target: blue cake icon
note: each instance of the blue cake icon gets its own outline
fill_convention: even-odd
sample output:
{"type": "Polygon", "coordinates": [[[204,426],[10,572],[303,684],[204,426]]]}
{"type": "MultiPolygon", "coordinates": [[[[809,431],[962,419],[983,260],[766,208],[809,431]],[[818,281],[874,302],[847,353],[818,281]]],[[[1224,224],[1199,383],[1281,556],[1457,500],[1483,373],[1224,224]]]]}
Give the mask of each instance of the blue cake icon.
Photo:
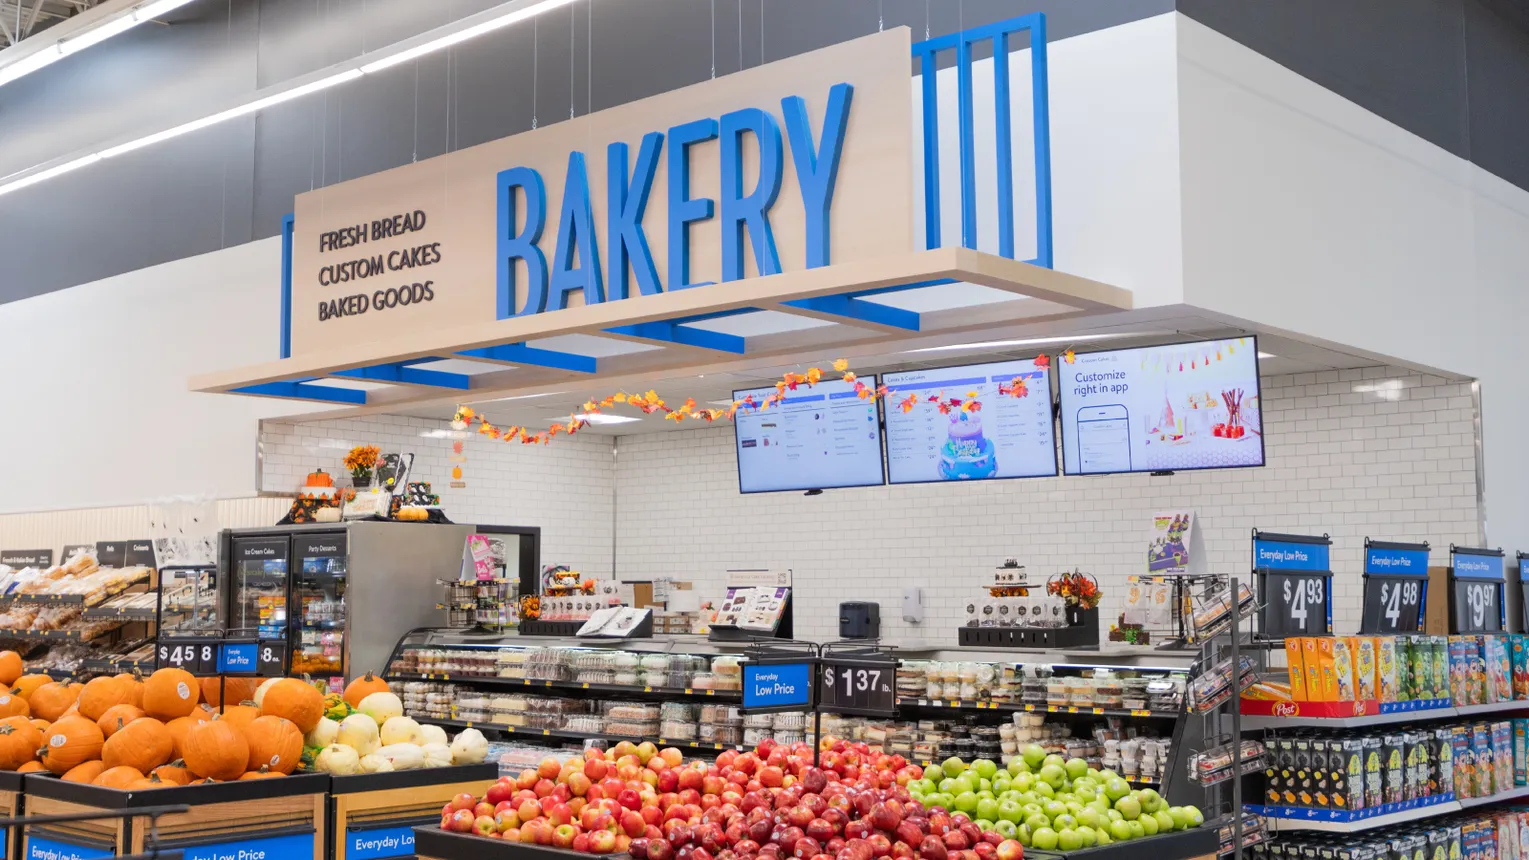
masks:
{"type": "Polygon", "coordinates": [[[995,450],[991,441],[985,438],[980,417],[976,412],[956,412],[951,415],[947,441],[942,445],[939,467],[942,480],[976,479],[993,477],[997,470],[995,450]]]}

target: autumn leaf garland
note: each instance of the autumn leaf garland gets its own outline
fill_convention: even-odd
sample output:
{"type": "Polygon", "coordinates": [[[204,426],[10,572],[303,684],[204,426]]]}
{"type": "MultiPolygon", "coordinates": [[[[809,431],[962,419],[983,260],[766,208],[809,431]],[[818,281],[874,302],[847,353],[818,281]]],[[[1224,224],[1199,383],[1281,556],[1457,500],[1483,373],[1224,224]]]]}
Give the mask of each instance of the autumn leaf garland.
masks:
{"type": "MultiPolygon", "coordinates": [[[[652,389],[640,394],[616,393],[597,401],[591,398],[582,405],[582,413],[571,414],[566,422],[554,423],[544,431],[534,432],[519,424],[500,429],[468,406],[459,406],[452,420],[453,429],[466,430],[476,422],[478,434],[496,440],[526,444],[547,444],[559,435],[574,435],[590,423],[587,416],[600,414],[619,405],[629,406],[645,414],[664,413],[665,420],[681,423],[687,420],[698,420],[710,423],[720,420],[733,420],[739,410],[764,410],[780,405],[792,391],[812,387],[825,379],[824,370],[813,366],[803,373],[788,372],[775,384],[773,392],[757,400],[752,395],[732,402],[725,408],[700,408],[692,397],[673,408],[652,389]]],[[[922,397],[914,393],[896,400],[896,404],[905,414],[921,404],[932,405],[942,414],[979,411],[982,407],[977,391],[967,391],[964,398],[946,398],[943,392],[922,397]]],[[[851,384],[858,398],[874,402],[891,398],[898,393],[885,385],[871,386],[859,380],[845,359],[836,359],[831,366],[841,382],[851,384]]],[[[999,396],[1022,398],[1030,393],[1024,376],[1016,376],[1012,381],[999,384],[999,396]]],[[[1049,368],[1048,356],[1040,355],[1034,361],[1036,368],[1049,368]]],[[[1069,349],[1063,357],[1071,364],[1073,352],[1069,349]]]]}

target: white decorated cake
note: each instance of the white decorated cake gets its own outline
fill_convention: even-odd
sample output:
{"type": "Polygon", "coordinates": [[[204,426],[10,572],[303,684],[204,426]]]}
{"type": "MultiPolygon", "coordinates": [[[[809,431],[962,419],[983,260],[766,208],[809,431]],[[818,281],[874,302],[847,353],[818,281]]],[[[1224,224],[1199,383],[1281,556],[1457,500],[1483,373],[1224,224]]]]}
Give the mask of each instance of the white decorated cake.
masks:
{"type": "Polygon", "coordinates": [[[993,477],[997,470],[995,451],[992,442],[985,438],[979,413],[958,411],[951,414],[947,440],[941,449],[939,468],[942,480],[955,480],[993,477]]]}

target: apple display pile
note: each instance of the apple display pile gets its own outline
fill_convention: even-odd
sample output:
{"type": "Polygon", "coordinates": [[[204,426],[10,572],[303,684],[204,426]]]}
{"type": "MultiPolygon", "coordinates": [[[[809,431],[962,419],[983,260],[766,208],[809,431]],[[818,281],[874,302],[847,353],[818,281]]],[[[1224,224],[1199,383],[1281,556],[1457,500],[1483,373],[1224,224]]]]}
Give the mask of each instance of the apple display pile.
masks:
{"type": "Polygon", "coordinates": [[[956,757],[929,768],[920,779],[908,783],[909,794],[927,808],[951,810],[953,815],[969,815],[979,832],[993,832],[1040,850],[1072,851],[1196,827],[1203,823],[1203,814],[1194,806],[1170,807],[1156,791],[1149,788],[1135,790],[1114,772],[1090,768],[1085,760],[1048,754],[1040,745],[1028,745],[1001,770],[992,760],[980,759],[969,764],[956,757]]]}

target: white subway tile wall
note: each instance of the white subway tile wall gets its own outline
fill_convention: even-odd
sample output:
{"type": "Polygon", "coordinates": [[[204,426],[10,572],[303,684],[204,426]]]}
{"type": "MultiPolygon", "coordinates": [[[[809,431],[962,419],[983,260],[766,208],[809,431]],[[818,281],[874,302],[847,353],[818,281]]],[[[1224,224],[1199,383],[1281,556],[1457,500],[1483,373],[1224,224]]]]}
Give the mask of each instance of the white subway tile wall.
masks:
{"type": "Polygon", "coordinates": [[[402,416],[384,416],[302,423],[263,421],[261,491],[291,493],[303,484],[306,475],[318,467],[330,472],[340,486],[351,483],[342,459],[353,445],[376,444],[385,452],[413,452],[415,456],[411,480],[428,481],[441,499],[445,514],[455,522],[491,525],[541,526],[543,562],[565,564],[596,578],[611,577],[614,504],[613,437],[592,435],[562,437],[545,446],[503,443],[470,433],[452,431],[447,422],[402,416]],[[451,488],[453,442],[463,441],[463,488],[451,488]]]}
{"type": "Polygon", "coordinates": [[[717,595],[729,569],[790,568],[795,572],[796,636],[821,640],[837,636],[837,605],[846,600],[880,601],[884,640],[952,645],[966,601],[980,595],[992,568],[1013,556],[1041,577],[1075,566],[1098,577],[1103,589],[1102,617],[1117,617],[1126,575],[1142,572],[1150,515],[1159,510],[1197,511],[1212,572],[1247,574],[1250,529],[1333,535],[1335,626],[1340,633],[1358,630],[1363,537],[1432,542],[1434,564],[1445,563],[1448,543],[1479,545],[1471,384],[1381,367],[1265,378],[1262,400],[1269,466],[1258,469],[1027,480],[834,490],[809,498],[797,493],[740,495],[731,427],[620,437],[612,468],[612,437],[587,435],[539,446],[513,445],[463,433],[466,489],[449,488],[453,436],[445,422],[394,416],[299,424],[265,421],[263,490],[289,492],[316,466],[344,476],[341,458],[353,444],[416,452],[415,478],[432,481],[454,521],[542,526],[545,562],[567,563],[591,575],[637,581],[666,577],[695,582],[703,594],[717,595]],[[924,588],[925,620],[918,626],[901,621],[901,592],[912,585],[924,588]]]}
{"type": "Polygon", "coordinates": [[[791,568],[796,578],[796,637],[818,640],[837,637],[837,604],[849,600],[880,601],[884,641],[953,645],[965,602],[981,594],[994,566],[1013,556],[1041,577],[1075,566],[1096,576],[1103,588],[1102,619],[1118,617],[1126,575],[1143,572],[1149,517],[1159,510],[1193,509],[1198,513],[1212,572],[1248,574],[1251,528],[1296,533],[1329,533],[1334,541],[1336,630],[1358,631],[1363,538],[1431,541],[1434,564],[1446,563],[1448,543],[1479,545],[1471,385],[1386,367],[1268,377],[1261,388],[1268,464],[1265,468],[1180,473],[1170,477],[1127,475],[848,489],[807,498],[798,493],[739,495],[731,428],[626,437],[619,441],[616,484],[618,515],[616,570],[624,581],[674,576],[715,594],[729,569],[791,568]],[[916,626],[901,621],[902,591],[916,585],[924,591],[925,620],[916,626]]]}

